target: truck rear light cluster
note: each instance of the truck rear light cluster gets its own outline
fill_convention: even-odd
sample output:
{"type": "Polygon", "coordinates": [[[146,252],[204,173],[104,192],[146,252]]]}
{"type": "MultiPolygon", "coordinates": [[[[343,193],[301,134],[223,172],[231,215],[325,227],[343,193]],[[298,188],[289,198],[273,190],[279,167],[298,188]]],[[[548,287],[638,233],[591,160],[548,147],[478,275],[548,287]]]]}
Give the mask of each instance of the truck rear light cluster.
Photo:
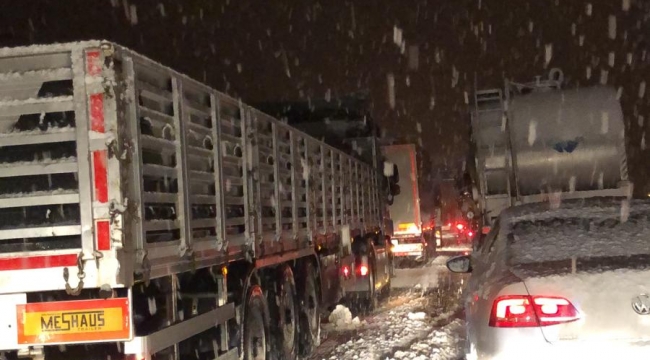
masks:
{"type": "Polygon", "coordinates": [[[345,265],[341,268],[341,272],[344,277],[347,278],[350,276],[351,271],[349,266],[345,265]]]}
{"type": "Polygon", "coordinates": [[[581,317],[578,311],[571,302],[564,298],[547,296],[510,295],[499,297],[494,301],[489,322],[490,327],[512,328],[527,327],[547,326],[570,322],[578,320],[581,317]]]}
{"type": "Polygon", "coordinates": [[[368,268],[366,265],[361,265],[359,268],[359,274],[362,276],[367,276],[368,274],[369,269],[368,268]]]}

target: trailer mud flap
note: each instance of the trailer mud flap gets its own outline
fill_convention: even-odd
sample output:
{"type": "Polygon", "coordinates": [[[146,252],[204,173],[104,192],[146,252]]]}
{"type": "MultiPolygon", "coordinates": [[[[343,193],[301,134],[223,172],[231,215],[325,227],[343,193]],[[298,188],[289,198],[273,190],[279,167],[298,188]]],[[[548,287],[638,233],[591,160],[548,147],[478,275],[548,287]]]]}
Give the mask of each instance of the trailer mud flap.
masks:
{"type": "Polygon", "coordinates": [[[130,308],[128,298],[113,298],[115,299],[97,300],[67,301],[57,302],[20,304],[16,306],[17,328],[17,340],[20,345],[47,344],[78,343],[106,341],[116,341],[129,340],[131,336],[130,308]]]}

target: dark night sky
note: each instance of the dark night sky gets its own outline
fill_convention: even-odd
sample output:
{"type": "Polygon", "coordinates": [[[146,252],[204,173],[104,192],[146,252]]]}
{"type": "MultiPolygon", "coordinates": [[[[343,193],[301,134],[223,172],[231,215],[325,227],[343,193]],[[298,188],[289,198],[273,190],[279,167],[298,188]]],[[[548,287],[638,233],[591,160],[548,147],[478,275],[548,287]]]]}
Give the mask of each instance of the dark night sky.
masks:
{"type": "Polygon", "coordinates": [[[211,1],[57,0],[1,0],[0,27],[0,47],[99,38],[116,41],[247,102],[314,97],[336,96],[362,90],[369,91],[373,104],[373,116],[392,134],[411,137],[414,142],[422,141],[437,165],[458,164],[467,149],[468,119],[464,93],[471,93],[475,72],[482,87],[502,87],[504,76],[521,82],[532,80],[535,75],[545,75],[545,48],[551,45],[553,55],[548,67],[562,67],[568,87],[585,86],[605,80],[607,84],[622,88],[622,102],[626,119],[631,174],[639,194],[650,192],[650,151],[642,139],[649,137],[650,89],[639,97],[639,87],[642,82],[650,83],[650,0],[427,0],[342,1],[288,0],[259,1],[247,0],[211,1]],[[418,69],[409,69],[407,58],[393,41],[394,27],[402,29],[407,51],[414,44],[419,49],[418,69]],[[388,104],[387,76],[390,72],[395,75],[396,105],[392,110],[388,104]],[[609,16],[616,18],[616,38],[608,37],[609,16]],[[614,58],[613,66],[609,64],[610,52],[614,58]]]}

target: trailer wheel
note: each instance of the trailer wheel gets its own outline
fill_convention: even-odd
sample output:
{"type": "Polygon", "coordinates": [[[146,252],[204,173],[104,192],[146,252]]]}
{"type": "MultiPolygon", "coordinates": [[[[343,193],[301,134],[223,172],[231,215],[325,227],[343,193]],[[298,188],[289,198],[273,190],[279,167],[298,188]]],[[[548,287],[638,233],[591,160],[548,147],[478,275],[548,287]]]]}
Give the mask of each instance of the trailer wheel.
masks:
{"type": "Polygon", "coordinates": [[[270,357],[269,334],[269,318],[268,307],[262,289],[259,285],[251,285],[247,298],[244,311],[244,320],[243,347],[242,351],[244,360],[264,360],[270,357]]]}
{"type": "Polygon", "coordinates": [[[278,286],[278,301],[276,310],[278,323],[276,330],[277,347],[279,352],[279,358],[285,360],[295,360],[297,355],[298,319],[298,306],[296,298],[296,287],[293,274],[290,267],[286,266],[281,270],[278,286]]]}
{"type": "Polygon", "coordinates": [[[305,272],[300,293],[300,351],[303,356],[310,354],[314,348],[320,345],[320,310],[318,285],[316,276],[317,276],[313,263],[307,263],[305,267],[305,272]]]}

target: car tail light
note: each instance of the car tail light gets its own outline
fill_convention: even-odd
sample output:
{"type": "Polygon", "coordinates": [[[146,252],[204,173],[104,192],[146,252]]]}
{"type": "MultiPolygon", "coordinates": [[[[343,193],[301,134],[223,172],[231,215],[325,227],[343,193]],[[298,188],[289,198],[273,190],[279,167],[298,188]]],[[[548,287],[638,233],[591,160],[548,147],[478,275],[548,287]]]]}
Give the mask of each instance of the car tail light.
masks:
{"type": "Polygon", "coordinates": [[[575,321],[580,318],[580,314],[569,300],[559,297],[535,296],[521,295],[516,295],[512,296],[503,296],[499,297],[494,301],[490,318],[489,326],[509,328],[518,327],[527,327],[546,326],[553,325],[575,321]]]}
{"type": "Polygon", "coordinates": [[[365,265],[361,265],[359,269],[359,272],[361,276],[366,276],[368,273],[368,267],[365,265]]]}
{"type": "Polygon", "coordinates": [[[474,233],[471,231],[469,231],[468,234],[469,237],[473,237],[474,233]]]}
{"type": "Polygon", "coordinates": [[[348,266],[343,266],[341,272],[342,270],[342,273],[346,278],[349,277],[350,273],[350,267],[348,266]]]}
{"type": "Polygon", "coordinates": [[[464,229],[464,225],[459,223],[459,224],[456,225],[456,228],[461,231],[464,229]]]}

